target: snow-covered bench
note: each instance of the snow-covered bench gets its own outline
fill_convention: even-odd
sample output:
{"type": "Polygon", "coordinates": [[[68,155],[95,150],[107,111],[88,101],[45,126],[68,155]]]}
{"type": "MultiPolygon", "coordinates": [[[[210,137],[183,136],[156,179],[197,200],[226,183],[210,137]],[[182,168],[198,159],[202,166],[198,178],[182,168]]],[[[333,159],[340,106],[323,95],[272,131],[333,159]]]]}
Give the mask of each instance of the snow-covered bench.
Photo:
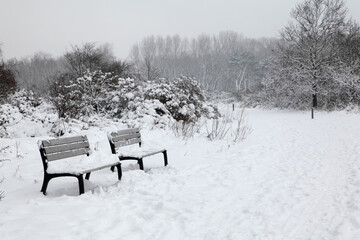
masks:
{"type": "MultiPolygon", "coordinates": [[[[144,171],[143,158],[160,153],[162,153],[164,158],[164,163],[165,167],[168,163],[167,154],[167,149],[156,149],[147,147],[141,145],[141,136],[139,128],[133,128],[129,129],[121,130],[114,132],[108,132],[108,139],[110,144],[111,150],[113,154],[117,155],[120,161],[125,160],[137,160],[140,169],[144,171]]],[[[111,170],[114,171],[114,167],[112,167],[111,170]]]]}
{"type": "Polygon", "coordinates": [[[112,154],[102,153],[104,152],[91,151],[87,136],[75,136],[73,137],[63,138],[48,140],[43,140],[38,142],[40,152],[44,169],[44,178],[41,190],[45,196],[48,183],[51,179],[56,177],[71,176],[76,177],[78,180],[80,194],[84,193],[84,187],[83,174],[86,174],[85,179],[89,180],[91,172],[105,168],[113,167],[117,167],[118,171],[118,179],[121,180],[121,171],[119,159],[112,154]]]}

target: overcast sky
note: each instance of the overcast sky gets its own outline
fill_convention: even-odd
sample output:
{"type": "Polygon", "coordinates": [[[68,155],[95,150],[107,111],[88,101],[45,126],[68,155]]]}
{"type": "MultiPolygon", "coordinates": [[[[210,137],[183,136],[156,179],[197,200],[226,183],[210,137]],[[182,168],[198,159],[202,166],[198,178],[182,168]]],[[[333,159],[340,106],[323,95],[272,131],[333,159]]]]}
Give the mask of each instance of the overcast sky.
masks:
{"type": "MultiPolygon", "coordinates": [[[[178,34],[182,37],[195,37],[202,33],[211,34],[217,34],[221,31],[231,30],[242,34],[247,37],[257,38],[264,37],[278,37],[279,30],[287,24],[290,19],[290,12],[300,0],[127,0],[8,0],[0,0],[0,42],[2,46],[3,54],[6,59],[28,56],[40,51],[49,53],[55,57],[62,55],[65,51],[70,49],[71,44],[80,44],[88,42],[108,43],[112,44],[115,55],[123,60],[127,57],[132,45],[148,35],[169,35],[178,34]]],[[[360,23],[360,0],[347,0],[346,4],[350,15],[360,23]]]]}

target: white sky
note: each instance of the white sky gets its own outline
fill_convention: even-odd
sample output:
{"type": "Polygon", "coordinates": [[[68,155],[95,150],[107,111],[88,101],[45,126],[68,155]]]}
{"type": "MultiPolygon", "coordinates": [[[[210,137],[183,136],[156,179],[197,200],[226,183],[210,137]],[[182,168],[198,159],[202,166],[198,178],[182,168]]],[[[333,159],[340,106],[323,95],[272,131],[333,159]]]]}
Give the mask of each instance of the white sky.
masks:
{"type": "MultiPolygon", "coordinates": [[[[47,52],[56,57],[62,55],[65,51],[70,49],[70,44],[80,44],[88,42],[109,43],[113,45],[114,54],[124,60],[127,56],[132,45],[148,35],[169,35],[178,34],[182,37],[195,37],[202,33],[211,34],[216,34],[222,31],[231,30],[242,34],[247,37],[278,37],[279,30],[287,24],[290,19],[290,12],[300,0],[149,0],[16,0],[0,0],[0,42],[2,46],[3,54],[6,59],[14,57],[19,58],[31,55],[39,51],[47,52]]],[[[345,0],[350,15],[360,24],[360,0],[345,0]]]]}

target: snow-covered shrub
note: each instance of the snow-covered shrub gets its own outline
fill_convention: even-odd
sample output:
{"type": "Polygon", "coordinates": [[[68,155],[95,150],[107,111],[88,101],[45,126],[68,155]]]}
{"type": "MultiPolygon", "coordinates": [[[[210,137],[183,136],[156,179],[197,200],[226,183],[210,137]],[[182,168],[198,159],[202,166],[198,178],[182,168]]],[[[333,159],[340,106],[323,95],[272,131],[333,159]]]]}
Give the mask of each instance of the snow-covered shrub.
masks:
{"type": "Polygon", "coordinates": [[[9,134],[6,128],[14,124],[22,119],[26,118],[32,121],[36,121],[34,114],[36,106],[37,108],[43,101],[43,100],[35,96],[33,92],[29,91],[21,90],[9,95],[7,99],[7,103],[0,106],[0,137],[9,137],[9,134]]]}
{"type": "MultiPolygon", "coordinates": [[[[185,103],[180,103],[180,98],[181,91],[175,87],[173,83],[171,83],[164,79],[158,79],[158,80],[146,82],[144,92],[144,98],[147,100],[156,100],[160,102],[166,109],[166,113],[170,114],[172,118],[173,118],[177,121],[184,120],[180,116],[181,107],[183,107],[185,103]]],[[[186,115],[186,109],[183,110],[183,115],[186,115]]],[[[185,119],[188,121],[189,118],[185,119]]]]}
{"type": "Polygon", "coordinates": [[[58,112],[60,118],[78,118],[90,115],[95,112],[98,113],[101,111],[103,102],[107,102],[106,95],[110,88],[116,81],[116,77],[109,73],[104,73],[99,70],[94,71],[86,71],[82,76],[77,78],[73,75],[68,73],[59,75],[55,80],[51,86],[51,100],[58,112]]]}
{"type": "Polygon", "coordinates": [[[178,120],[182,120],[188,122],[194,122],[201,117],[203,109],[203,105],[205,100],[205,93],[201,88],[199,83],[193,78],[187,77],[181,76],[183,77],[178,78],[172,83],[177,91],[177,100],[173,101],[168,104],[171,110],[169,110],[173,113],[174,119],[178,120]]]}
{"type": "Polygon", "coordinates": [[[93,112],[99,113],[102,107],[101,106],[105,100],[107,102],[106,94],[110,89],[117,81],[117,77],[110,73],[104,73],[100,70],[92,71],[87,70],[84,75],[76,79],[76,84],[80,87],[81,99],[79,99],[81,102],[81,114],[89,116],[93,112]]]}
{"type": "Polygon", "coordinates": [[[150,81],[146,83],[144,95],[145,99],[157,99],[164,105],[171,115],[176,121],[191,122],[195,122],[202,116],[209,118],[215,118],[219,116],[219,112],[216,107],[205,103],[205,94],[200,85],[195,79],[183,76],[171,82],[161,79],[154,81],[150,81]]]}
{"type": "Polygon", "coordinates": [[[74,75],[66,73],[67,74],[61,74],[56,77],[55,81],[51,84],[50,89],[50,100],[58,113],[59,118],[64,118],[66,117],[75,118],[79,113],[81,106],[78,105],[78,103],[81,99],[81,93],[79,87],[76,83],[76,79],[75,79],[74,75]]]}
{"type": "Polygon", "coordinates": [[[32,113],[36,107],[40,106],[43,102],[43,99],[37,96],[31,90],[27,91],[25,90],[21,90],[16,92],[8,97],[8,101],[12,106],[16,106],[22,114],[28,115],[32,113]]]}
{"type": "Polygon", "coordinates": [[[146,82],[144,92],[144,98],[147,99],[156,99],[165,105],[166,105],[166,103],[176,98],[176,89],[174,89],[174,87],[171,83],[164,79],[158,79],[158,80],[146,82]]]}
{"type": "Polygon", "coordinates": [[[58,112],[60,118],[67,118],[84,119],[85,116],[89,116],[93,113],[100,113],[109,117],[121,119],[133,125],[135,121],[142,122],[147,119],[155,125],[164,126],[166,121],[174,119],[177,121],[190,122],[195,122],[202,116],[209,118],[217,118],[220,114],[216,107],[205,103],[205,96],[203,91],[195,79],[187,77],[182,77],[170,82],[163,79],[153,81],[143,82],[127,78],[128,79],[119,78],[108,73],[103,73],[97,70],[92,72],[88,71],[81,77],[74,79],[74,76],[67,74],[60,75],[54,83],[51,89],[51,100],[58,112]]]}
{"type": "MultiPolygon", "coordinates": [[[[205,93],[200,84],[195,79],[190,77],[183,76],[176,79],[173,83],[178,99],[178,103],[174,104],[179,106],[178,110],[174,114],[174,118],[177,120],[181,120],[193,122],[203,116],[207,118],[218,118],[220,115],[220,113],[216,106],[206,103],[205,93]]],[[[168,105],[174,106],[172,103],[168,105]]]]}
{"type": "MultiPolygon", "coordinates": [[[[0,106],[0,138],[8,137],[9,135],[6,128],[9,123],[15,120],[14,116],[11,114],[15,111],[14,107],[9,104],[4,104],[0,106]]],[[[20,113],[17,114],[20,115],[20,113]]]]}
{"type": "Polygon", "coordinates": [[[32,137],[41,135],[47,133],[48,129],[53,123],[57,118],[56,114],[54,111],[53,106],[48,103],[31,92],[23,91],[19,91],[8,97],[8,103],[0,105],[0,137],[32,137]],[[17,128],[17,124],[23,124],[29,126],[26,128],[17,128]]]}
{"type": "Polygon", "coordinates": [[[111,86],[111,90],[106,92],[106,94],[102,103],[102,111],[107,114],[113,117],[121,118],[129,109],[129,103],[135,104],[144,100],[143,96],[141,83],[129,78],[125,79],[119,78],[116,83],[111,86]]]}
{"type": "Polygon", "coordinates": [[[201,113],[204,117],[211,119],[216,119],[220,117],[221,115],[221,114],[218,108],[214,105],[210,103],[205,103],[202,108],[201,113]]]}
{"type": "Polygon", "coordinates": [[[155,99],[149,100],[147,99],[143,101],[130,101],[127,110],[124,114],[122,120],[127,123],[131,127],[137,127],[147,125],[151,125],[148,127],[153,127],[155,126],[159,128],[165,128],[172,120],[171,115],[165,107],[161,102],[155,99]]]}

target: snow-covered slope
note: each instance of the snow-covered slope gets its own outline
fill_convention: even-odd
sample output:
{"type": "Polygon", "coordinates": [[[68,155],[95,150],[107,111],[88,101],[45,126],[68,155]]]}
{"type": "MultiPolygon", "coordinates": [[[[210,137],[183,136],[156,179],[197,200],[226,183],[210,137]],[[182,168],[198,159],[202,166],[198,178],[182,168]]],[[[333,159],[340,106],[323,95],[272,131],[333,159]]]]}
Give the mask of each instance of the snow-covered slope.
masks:
{"type": "MultiPolygon", "coordinates": [[[[0,175],[5,177],[0,189],[5,191],[6,196],[0,203],[0,239],[132,239],[261,239],[282,239],[286,240],[305,239],[342,239],[360,239],[360,115],[344,112],[318,113],[312,121],[308,112],[247,109],[247,116],[253,132],[244,142],[234,144],[226,140],[208,141],[204,135],[184,140],[174,137],[171,131],[142,129],[144,143],[153,146],[159,145],[168,149],[169,166],[164,168],[161,154],[144,160],[145,172],[138,170],[135,163],[124,163],[123,179],[118,183],[116,174],[107,169],[95,172],[85,184],[86,193],[79,197],[76,178],[61,178],[50,181],[47,196],[43,196],[40,192],[43,174],[40,156],[36,144],[37,140],[49,137],[32,138],[0,139],[0,148],[10,146],[0,153],[0,159],[10,159],[1,163],[0,175]]],[[[94,151],[111,151],[106,137],[107,127],[82,130],[80,134],[87,134],[94,151]]]]}

